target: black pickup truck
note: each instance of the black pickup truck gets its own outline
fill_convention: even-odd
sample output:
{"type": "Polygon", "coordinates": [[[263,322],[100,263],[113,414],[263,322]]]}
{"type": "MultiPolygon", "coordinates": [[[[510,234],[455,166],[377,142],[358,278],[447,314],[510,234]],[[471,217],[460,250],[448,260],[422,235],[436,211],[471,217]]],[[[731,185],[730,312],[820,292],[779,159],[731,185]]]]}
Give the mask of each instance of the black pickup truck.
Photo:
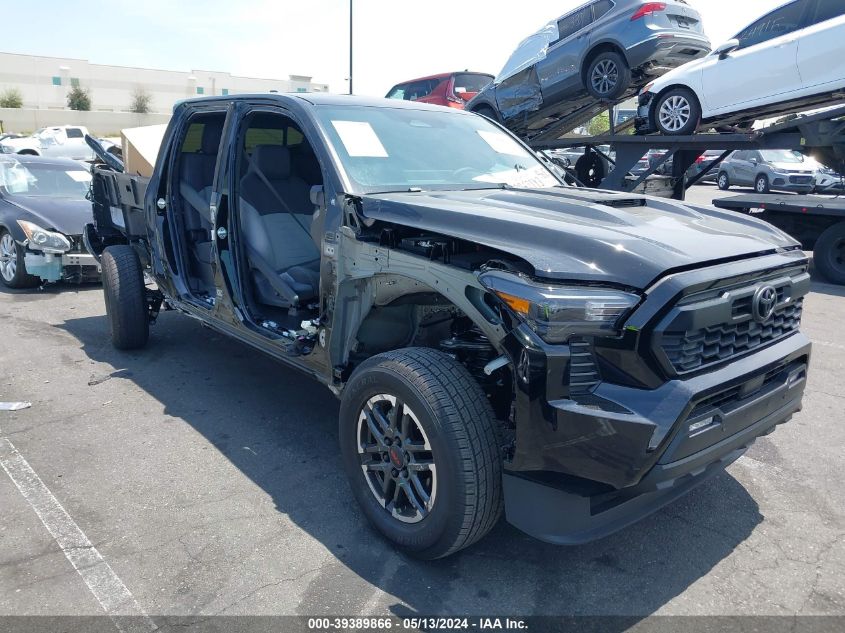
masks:
{"type": "Polygon", "coordinates": [[[160,309],[179,310],[322,381],[340,400],[339,443],[352,494],[372,524],[392,543],[422,558],[444,557],[483,537],[504,511],[509,521],[532,536],[561,545],[587,542],[626,526],[681,495],[740,456],[751,443],[800,411],[810,355],[810,342],[799,329],[804,297],[809,289],[808,260],[790,236],[754,218],[668,200],[565,186],[529,148],[503,128],[479,115],[415,103],[308,94],[216,96],[177,104],[150,179],[122,172],[118,161],[95,167],[92,192],[95,223],[86,228],[87,248],[102,262],[106,305],[114,345],[121,349],[142,348],[160,309]]]}

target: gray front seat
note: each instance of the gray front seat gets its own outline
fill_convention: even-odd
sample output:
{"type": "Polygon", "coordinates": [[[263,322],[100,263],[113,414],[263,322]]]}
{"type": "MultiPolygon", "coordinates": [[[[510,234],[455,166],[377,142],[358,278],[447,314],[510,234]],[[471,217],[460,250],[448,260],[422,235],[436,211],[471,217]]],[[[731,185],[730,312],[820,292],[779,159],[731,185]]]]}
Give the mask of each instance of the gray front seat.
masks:
{"type": "Polygon", "coordinates": [[[240,204],[241,227],[244,234],[249,259],[253,269],[253,279],[257,295],[261,303],[281,307],[291,307],[295,304],[313,299],[318,295],[320,252],[311,235],[310,229],[314,208],[310,200],[310,188],[302,179],[291,175],[289,150],[284,146],[261,145],[254,148],[248,171],[241,181],[240,204]],[[295,297],[285,291],[286,287],[293,291],[295,297]]]}

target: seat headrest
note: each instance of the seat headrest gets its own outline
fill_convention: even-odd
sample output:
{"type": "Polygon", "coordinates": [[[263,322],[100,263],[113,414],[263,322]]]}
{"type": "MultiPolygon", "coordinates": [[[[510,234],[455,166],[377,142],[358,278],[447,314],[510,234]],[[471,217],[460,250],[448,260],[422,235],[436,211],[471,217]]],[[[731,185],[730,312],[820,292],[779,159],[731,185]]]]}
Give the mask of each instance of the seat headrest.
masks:
{"type": "Polygon", "coordinates": [[[254,148],[251,160],[254,165],[270,180],[280,180],[290,178],[290,153],[287,147],[276,145],[259,145],[254,148]]]}
{"type": "Polygon", "coordinates": [[[222,134],[223,122],[218,120],[212,120],[205,123],[203,127],[201,141],[201,153],[208,154],[216,155],[220,144],[222,134]]]}

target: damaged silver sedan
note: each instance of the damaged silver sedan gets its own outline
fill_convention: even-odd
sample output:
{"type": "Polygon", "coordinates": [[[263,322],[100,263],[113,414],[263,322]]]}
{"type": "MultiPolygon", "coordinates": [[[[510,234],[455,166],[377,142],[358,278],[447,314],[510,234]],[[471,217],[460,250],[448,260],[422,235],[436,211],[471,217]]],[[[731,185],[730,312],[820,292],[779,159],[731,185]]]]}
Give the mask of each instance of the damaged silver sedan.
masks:
{"type": "Polygon", "coordinates": [[[1,156],[0,161],[0,281],[9,288],[27,288],[60,281],[79,283],[100,280],[100,267],[96,260],[85,251],[81,236],[83,227],[91,218],[91,207],[86,197],[90,187],[91,175],[81,163],[66,159],[50,159],[31,156],[1,156]]]}

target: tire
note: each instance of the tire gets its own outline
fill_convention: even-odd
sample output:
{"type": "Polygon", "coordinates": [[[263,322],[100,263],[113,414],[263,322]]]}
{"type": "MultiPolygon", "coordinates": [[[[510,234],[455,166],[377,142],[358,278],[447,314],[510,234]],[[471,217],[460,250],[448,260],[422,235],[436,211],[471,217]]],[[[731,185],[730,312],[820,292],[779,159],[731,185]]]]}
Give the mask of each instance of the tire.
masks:
{"type": "Polygon", "coordinates": [[[576,176],[583,185],[588,188],[599,188],[604,179],[609,172],[609,166],[605,158],[593,151],[584,154],[577,160],[574,167],[576,176]]]}
{"type": "Polygon", "coordinates": [[[423,348],[407,348],[374,356],[363,363],[353,374],[343,393],[339,421],[339,438],[343,461],[354,497],[372,526],[397,547],[418,558],[433,559],[445,557],[481,539],[498,521],[503,508],[501,442],[495,416],[483,391],[464,366],[442,352],[423,348]],[[389,424],[389,416],[401,405],[403,424],[389,424]],[[408,425],[403,439],[388,445],[392,438],[401,438],[395,430],[408,425]],[[403,487],[413,490],[418,505],[413,506],[403,487]],[[384,434],[380,443],[371,427],[384,434]],[[426,469],[420,465],[427,462],[433,464],[426,469]]]}
{"type": "Polygon", "coordinates": [[[729,190],[731,185],[730,179],[727,173],[723,171],[720,171],[717,177],[717,184],[719,189],[723,191],[729,190]]]}
{"type": "Polygon", "coordinates": [[[493,108],[486,105],[482,105],[475,109],[473,113],[483,116],[495,122],[499,123],[499,118],[497,114],[493,108]]]}
{"type": "Polygon", "coordinates": [[[112,342],[114,347],[121,350],[140,349],[146,345],[149,335],[149,319],[142,268],[137,255],[130,245],[117,245],[106,248],[101,258],[103,285],[107,316],[109,322],[112,342]]]}
{"type": "Polygon", "coordinates": [[[836,284],[845,285],[845,222],[841,222],[826,229],[820,236],[816,242],[814,250],[814,265],[826,280],[836,284]]]}
{"type": "Polygon", "coordinates": [[[615,51],[605,51],[597,55],[587,66],[584,75],[585,86],[589,94],[596,99],[603,101],[611,101],[619,99],[631,85],[631,71],[624,57],[615,51]]]}
{"type": "Polygon", "coordinates": [[[657,130],[663,134],[669,136],[691,135],[696,131],[701,119],[701,108],[698,98],[690,89],[677,87],[670,89],[658,98],[653,111],[654,125],[657,130]]]}
{"type": "Polygon", "coordinates": [[[770,193],[770,183],[768,177],[764,174],[760,174],[755,178],[755,182],[754,187],[756,193],[761,194],[766,194],[770,193]]]}
{"type": "Polygon", "coordinates": [[[0,280],[5,286],[15,289],[30,288],[40,285],[40,279],[27,273],[24,258],[24,252],[8,230],[0,228],[0,280]]]}

